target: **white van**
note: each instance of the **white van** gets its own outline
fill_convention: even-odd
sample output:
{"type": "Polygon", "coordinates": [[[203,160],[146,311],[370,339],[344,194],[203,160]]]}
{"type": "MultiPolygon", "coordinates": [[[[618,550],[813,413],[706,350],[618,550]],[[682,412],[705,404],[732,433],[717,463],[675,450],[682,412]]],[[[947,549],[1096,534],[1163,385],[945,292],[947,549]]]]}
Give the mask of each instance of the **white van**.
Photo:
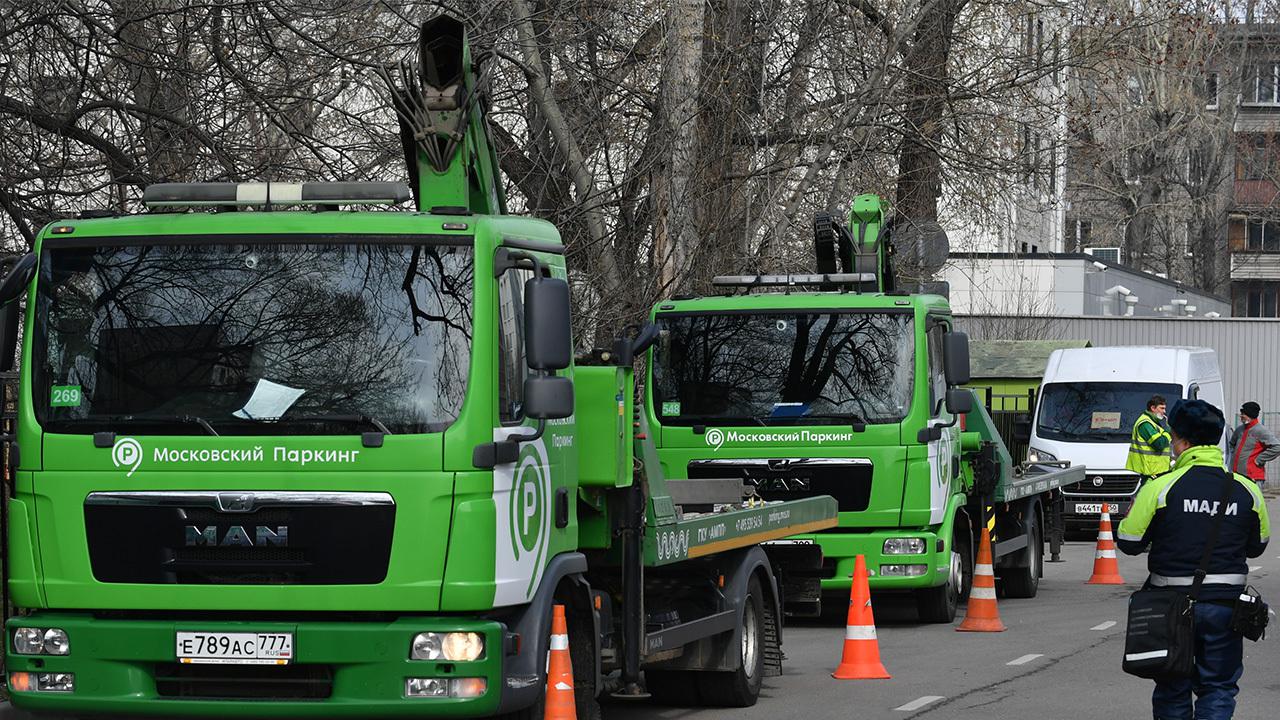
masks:
{"type": "Polygon", "coordinates": [[[1139,476],[1125,469],[1132,428],[1153,394],[1163,396],[1170,405],[1178,398],[1200,398],[1224,410],[1223,384],[1215,351],[1207,348],[1138,346],[1063,349],[1054,351],[1049,359],[1037,399],[1031,430],[1028,460],[1063,460],[1086,467],[1086,480],[1064,489],[1067,528],[1079,527],[1096,528],[1103,501],[1109,502],[1113,520],[1126,515],[1139,486],[1139,476]]]}

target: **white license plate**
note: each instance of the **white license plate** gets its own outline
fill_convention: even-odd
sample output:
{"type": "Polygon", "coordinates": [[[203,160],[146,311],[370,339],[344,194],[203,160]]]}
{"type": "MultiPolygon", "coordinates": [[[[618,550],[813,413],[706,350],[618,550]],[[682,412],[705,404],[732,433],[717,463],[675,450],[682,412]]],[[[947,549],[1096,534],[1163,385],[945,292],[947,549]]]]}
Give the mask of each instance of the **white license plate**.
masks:
{"type": "MultiPolygon", "coordinates": [[[[1102,510],[1102,503],[1075,503],[1073,511],[1077,514],[1089,514],[1100,515],[1102,510]]],[[[1108,503],[1108,509],[1109,513],[1124,513],[1126,510],[1126,506],[1118,503],[1108,503]]]]}
{"type": "Polygon", "coordinates": [[[180,663],[189,664],[247,664],[286,665],[293,659],[293,633],[225,633],[203,632],[176,632],[176,655],[180,663]]]}
{"type": "Polygon", "coordinates": [[[761,543],[763,545],[813,545],[814,541],[810,539],[781,539],[779,540],[772,540],[761,543]]]}

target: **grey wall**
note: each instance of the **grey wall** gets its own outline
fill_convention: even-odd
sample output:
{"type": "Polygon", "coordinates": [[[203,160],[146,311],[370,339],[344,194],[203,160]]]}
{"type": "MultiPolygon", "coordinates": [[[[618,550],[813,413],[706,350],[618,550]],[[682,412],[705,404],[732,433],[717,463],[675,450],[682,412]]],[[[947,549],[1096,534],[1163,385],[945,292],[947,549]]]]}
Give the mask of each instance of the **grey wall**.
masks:
{"type": "Polygon", "coordinates": [[[1022,321],[1021,329],[1032,328],[1045,339],[1057,340],[1076,339],[1091,341],[1094,346],[1168,345],[1209,347],[1216,350],[1224,382],[1225,414],[1231,423],[1240,404],[1248,400],[1256,400],[1265,411],[1280,412],[1280,319],[1242,318],[1138,318],[1106,317],[1000,318],[989,316],[958,316],[957,324],[975,339],[999,339],[1008,325],[1022,321]]]}

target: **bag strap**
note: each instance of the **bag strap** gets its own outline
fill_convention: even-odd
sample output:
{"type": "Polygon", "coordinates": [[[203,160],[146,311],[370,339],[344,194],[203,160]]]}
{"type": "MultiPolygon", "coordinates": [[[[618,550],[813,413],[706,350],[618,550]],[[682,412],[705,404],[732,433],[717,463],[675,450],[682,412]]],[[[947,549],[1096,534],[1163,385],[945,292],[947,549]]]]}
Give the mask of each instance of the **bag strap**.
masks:
{"type": "Polygon", "coordinates": [[[1213,552],[1216,548],[1217,541],[1223,520],[1224,520],[1228,501],[1236,483],[1234,473],[1224,470],[1226,477],[1223,493],[1217,506],[1218,512],[1215,513],[1207,540],[1205,549],[1195,574],[1189,597],[1193,602],[1197,600],[1201,586],[1208,573],[1209,565],[1213,552]]]}

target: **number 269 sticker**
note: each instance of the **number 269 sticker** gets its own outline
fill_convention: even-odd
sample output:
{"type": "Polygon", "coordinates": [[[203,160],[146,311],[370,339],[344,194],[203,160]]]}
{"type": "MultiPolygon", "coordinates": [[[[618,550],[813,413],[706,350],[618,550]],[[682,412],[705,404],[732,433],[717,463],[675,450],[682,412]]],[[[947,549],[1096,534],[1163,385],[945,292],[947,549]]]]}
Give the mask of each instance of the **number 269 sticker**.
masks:
{"type": "Polygon", "coordinates": [[[65,385],[51,387],[50,404],[51,407],[77,407],[81,405],[82,399],[81,387],[78,385],[65,385]]]}

